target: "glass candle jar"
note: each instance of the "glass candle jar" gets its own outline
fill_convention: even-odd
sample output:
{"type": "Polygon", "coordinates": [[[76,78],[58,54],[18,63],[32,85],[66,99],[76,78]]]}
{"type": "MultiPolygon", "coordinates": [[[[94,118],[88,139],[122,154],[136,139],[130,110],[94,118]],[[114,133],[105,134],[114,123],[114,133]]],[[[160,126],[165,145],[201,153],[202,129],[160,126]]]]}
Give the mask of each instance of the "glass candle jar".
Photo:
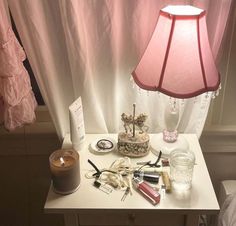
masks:
{"type": "Polygon", "coordinates": [[[195,162],[195,156],[193,152],[189,150],[175,150],[170,153],[170,176],[171,180],[172,188],[176,190],[187,190],[191,188],[192,182],[193,171],[195,162]]]}
{"type": "Polygon", "coordinates": [[[79,186],[80,182],[80,173],[79,156],[78,152],[72,149],[62,149],[54,151],[49,158],[51,174],[52,176],[53,188],[56,193],[63,194],[69,194],[77,190],[79,186]]]}

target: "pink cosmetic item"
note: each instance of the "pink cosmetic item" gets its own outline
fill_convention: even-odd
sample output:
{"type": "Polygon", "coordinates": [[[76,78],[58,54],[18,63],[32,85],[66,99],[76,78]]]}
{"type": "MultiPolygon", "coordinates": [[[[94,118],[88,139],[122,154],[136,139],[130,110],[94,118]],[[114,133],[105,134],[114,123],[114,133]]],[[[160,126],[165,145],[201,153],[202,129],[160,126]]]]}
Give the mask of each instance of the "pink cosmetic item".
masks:
{"type": "Polygon", "coordinates": [[[147,183],[143,181],[138,178],[133,178],[133,183],[137,190],[139,190],[148,200],[152,202],[153,205],[155,205],[159,203],[160,201],[160,194],[152,187],[147,183]]]}

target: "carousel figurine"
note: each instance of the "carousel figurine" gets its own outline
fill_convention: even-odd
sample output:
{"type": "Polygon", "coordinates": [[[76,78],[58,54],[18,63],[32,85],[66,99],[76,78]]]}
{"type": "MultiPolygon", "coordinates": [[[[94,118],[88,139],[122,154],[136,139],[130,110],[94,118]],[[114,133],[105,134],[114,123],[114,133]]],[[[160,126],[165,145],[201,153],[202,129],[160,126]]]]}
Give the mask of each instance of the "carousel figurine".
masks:
{"type": "Polygon", "coordinates": [[[136,105],[134,103],[133,105],[133,115],[128,115],[124,113],[122,113],[121,118],[125,131],[126,132],[120,132],[118,135],[118,145],[117,143],[118,152],[124,155],[131,157],[139,157],[147,155],[149,151],[149,136],[147,132],[148,128],[148,127],[145,123],[147,116],[146,114],[142,113],[137,116],[135,116],[136,105]]]}

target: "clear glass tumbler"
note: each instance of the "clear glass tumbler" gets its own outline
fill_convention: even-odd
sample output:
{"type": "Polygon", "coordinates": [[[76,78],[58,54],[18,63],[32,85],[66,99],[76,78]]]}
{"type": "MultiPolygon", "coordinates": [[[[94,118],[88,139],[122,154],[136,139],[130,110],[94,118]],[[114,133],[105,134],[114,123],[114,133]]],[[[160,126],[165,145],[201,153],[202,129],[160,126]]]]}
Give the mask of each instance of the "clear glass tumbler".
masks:
{"type": "Polygon", "coordinates": [[[172,188],[176,190],[187,190],[191,188],[192,182],[193,171],[195,162],[195,156],[193,152],[189,150],[175,150],[170,153],[170,176],[172,184],[172,188]]]}

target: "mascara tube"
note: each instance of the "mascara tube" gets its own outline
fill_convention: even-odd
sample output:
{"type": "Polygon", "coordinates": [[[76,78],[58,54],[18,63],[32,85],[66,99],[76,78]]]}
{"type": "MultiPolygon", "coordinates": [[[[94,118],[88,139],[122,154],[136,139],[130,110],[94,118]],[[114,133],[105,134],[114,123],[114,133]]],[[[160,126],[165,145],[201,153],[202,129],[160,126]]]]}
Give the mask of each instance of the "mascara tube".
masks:
{"type": "Polygon", "coordinates": [[[159,203],[160,201],[160,194],[149,185],[145,182],[141,180],[138,178],[133,178],[133,184],[136,188],[139,191],[150,201],[151,201],[153,205],[155,205],[159,203]]]}
{"type": "Polygon", "coordinates": [[[152,171],[154,172],[142,171],[137,170],[135,171],[134,172],[134,178],[140,178],[138,179],[143,180],[153,183],[158,183],[159,181],[160,173],[158,172],[152,171]]]}

